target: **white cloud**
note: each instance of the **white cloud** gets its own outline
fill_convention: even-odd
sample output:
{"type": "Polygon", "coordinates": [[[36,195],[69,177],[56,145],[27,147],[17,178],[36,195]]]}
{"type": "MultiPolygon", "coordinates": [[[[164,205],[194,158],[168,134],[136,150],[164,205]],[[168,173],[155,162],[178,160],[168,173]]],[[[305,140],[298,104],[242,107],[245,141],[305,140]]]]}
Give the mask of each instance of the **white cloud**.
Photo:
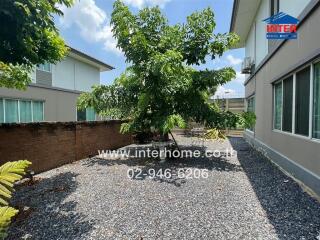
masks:
{"type": "Polygon", "coordinates": [[[226,58],[228,62],[228,63],[234,66],[239,65],[242,61],[242,59],[234,57],[233,55],[229,54],[229,56],[228,54],[226,58]]]}
{"type": "Polygon", "coordinates": [[[145,6],[155,6],[157,5],[161,7],[162,8],[164,7],[166,3],[167,3],[172,0],[124,0],[125,3],[132,6],[140,9],[141,8],[145,6]]]}
{"type": "Polygon", "coordinates": [[[228,97],[227,98],[235,97],[237,95],[235,90],[228,88],[222,87],[224,86],[219,86],[214,96],[213,97],[214,99],[221,98],[219,99],[224,98],[228,97]]]}
{"type": "Polygon", "coordinates": [[[238,82],[236,83],[244,84],[245,78],[245,74],[243,74],[240,72],[236,72],[236,78],[232,81],[238,82]]]}
{"type": "Polygon", "coordinates": [[[59,19],[61,26],[65,28],[70,28],[76,26],[80,30],[80,34],[82,38],[89,42],[97,43],[98,42],[103,43],[106,51],[109,51],[117,54],[121,54],[121,52],[116,46],[116,41],[113,37],[109,20],[106,13],[100,8],[96,4],[94,0],[83,0],[79,1],[76,1],[74,5],[70,8],[66,8],[64,5],[59,8],[64,12],[64,16],[59,19]]]}

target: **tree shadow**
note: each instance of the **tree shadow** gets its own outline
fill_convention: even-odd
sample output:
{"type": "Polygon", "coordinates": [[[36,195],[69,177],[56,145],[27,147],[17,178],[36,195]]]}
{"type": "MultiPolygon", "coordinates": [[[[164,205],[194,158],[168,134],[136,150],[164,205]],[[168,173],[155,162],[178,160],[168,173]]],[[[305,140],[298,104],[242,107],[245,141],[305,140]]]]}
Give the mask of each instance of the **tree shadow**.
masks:
{"type": "Polygon", "coordinates": [[[292,179],[287,176],[279,169],[260,153],[251,148],[242,138],[236,137],[230,137],[229,140],[234,149],[238,152],[238,159],[251,184],[260,203],[266,213],[270,223],[274,226],[279,239],[317,239],[320,234],[320,205],[318,201],[314,199],[302,190],[300,186],[292,179]]]}
{"type": "MultiPolygon", "coordinates": [[[[202,170],[205,169],[209,172],[216,171],[237,172],[242,170],[241,166],[229,161],[228,156],[222,154],[221,157],[206,157],[204,154],[207,148],[206,146],[193,146],[179,145],[180,151],[188,150],[192,152],[198,151],[201,153],[201,157],[188,157],[170,158],[163,162],[156,158],[138,157],[130,151],[131,155],[124,158],[113,159],[106,157],[102,157],[96,156],[86,160],[82,164],[85,166],[90,167],[96,165],[109,167],[117,165],[125,165],[134,170],[130,179],[140,181],[150,179],[158,182],[172,184],[175,186],[179,187],[194,176],[193,173],[187,176],[189,169],[198,169],[202,170]],[[169,170],[170,174],[170,177],[159,176],[155,176],[154,172],[159,173],[161,170],[163,174],[165,170],[169,170]],[[153,174],[150,174],[151,170],[153,174]],[[178,173],[183,173],[182,175],[178,173]]],[[[126,147],[126,150],[135,150],[135,149],[142,150],[150,149],[150,146],[142,145],[144,146],[139,146],[131,147],[133,146],[126,147]]]]}
{"type": "Polygon", "coordinates": [[[14,221],[9,230],[9,235],[7,239],[15,240],[20,239],[81,239],[81,237],[92,230],[94,225],[94,221],[86,219],[85,215],[76,211],[77,202],[68,200],[67,197],[77,189],[77,182],[76,180],[77,174],[67,172],[48,178],[41,179],[36,184],[32,185],[17,186],[17,191],[14,195],[12,203],[16,208],[20,208],[20,212],[18,216],[14,221]],[[27,206],[27,211],[23,211],[23,207],[25,210],[27,206]]]}

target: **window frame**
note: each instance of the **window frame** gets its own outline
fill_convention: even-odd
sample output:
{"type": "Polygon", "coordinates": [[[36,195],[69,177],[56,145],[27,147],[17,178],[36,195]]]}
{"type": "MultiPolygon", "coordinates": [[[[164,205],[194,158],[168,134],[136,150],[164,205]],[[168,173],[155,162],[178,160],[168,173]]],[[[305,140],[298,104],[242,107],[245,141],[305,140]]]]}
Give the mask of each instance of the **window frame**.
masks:
{"type": "MultiPolygon", "coordinates": [[[[43,120],[39,122],[44,122],[45,120],[45,100],[41,99],[30,99],[16,98],[4,97],[0,96],[0,99],[2,99],[3,109],[3,123],[0,123],[1,124],[11,124],[6,122],[6,118],[5,109],[6,111],[5,102],[7,100],[14,100],[18,102],[18,122],[10,122],[13,123],[21,124],[30,123],[35,123],[33,113],[33,102],[40,102],[42,103],[43,113],[42,118],[43,116],[43,120]],[[30,101],[31,103],[31,117],[32,121],[30,122],[21,122],[20,111],[20,101],[30,101]]],[[[35,121],[38,122],[40,121],[35,121]]]]}
{"type": "Polygon", "coordinates": [[[318,138],[313,137],[314,125],[314,107],[315,103],[314,98],[314,89],[315,77],[314,73],[315,69],[314,67],[316,64],[320,64],[320,59],[318,59],[314,61],[312,65],[313,65],[312,70],[312,77],[313,77],[311,85],[312,87],[312,92],[310,93],[311,99],[310,98],[311,112],[311,121],[310,121],[312,126],[311,127],[311,135],[312,139],[320,142],[320,139],[318,138]]]}
{"type": "Polygon", "coordinates": [[[273,84],[273,121],[272,125],[274,130],[283,131],[282,128],[283,130],[283,81],[284,79],[278,81],[273,84]],[[281,82],[281,98],[282,102],[280,118],[280,129],[275,128],[276,120],[276,113],[275,115],[276,107],[276,85],[280,84],[281,82]]]}
{"type": "Polygon", "coordinates": [[[37,65],[36,68],[38,70],[49,73],[52,73],[52,67],[51,63],[47,63],[47,61],[45,64],[48,64],[49,68],[49,71],[44,69],[44,64],[41,64],[37,65]]]}
{"type": "Polygon", "coordinates": [[[79,111],[76,107],[76,119],[78,119],[75,121],[80,122],[92,122],[97,121],[97,114],[95,110],[93,110],[94,112],[94,120],[88,120],[87,117],[87,112],[88,108],[87,108],[81,111],[85,111],[84,112],[85,114],[85,118],[87,119],[83,120],[78,120],[79,118],[79,114],[80,110],[79,111]]]}
{"type": "Polygon", "coordinates": [[[279,13],[280,11],[280,0],[270,0],[270,17],[275,15],[279,13]]]}
{"type": "MultiPolygon", "coordinates": [[[[255,99],[256,101],[255,97],[255,93],[253,93],[253,94],[246,98],[246,111],[248,112],[249,101],[252,100],[253,102],[253,113],[255,113],[255,105],[256,107],[255,99]]],[[[254,127],[251,129],[247,128],[244,130],[248,131],[252,134],[253,134],[255,129],[254,127]]]]}
{"type": "MultiPolygon", "coordinates": [[[[320,139],[313,137],[313,120],[314,114],[313,116],[314,102],[313,98],[314,96],[314,65],[320,63],[320,58],[318,58],[313,61],[298,68],[292,72],[291,72],[279,80],[272,83],[273,99],[273,116],[272,131],[292,136],[300,138],[305,140],[309,140],[313,142],[319,142],[320,144],[320,139]],[[292,132],[284,131],[283,130],[283,125],[281,121],[281,130],[277,129],[274,128],[274,124],[275,112],[274,108],[275,106],[275,85],[280,82],[282,82],[282,87],[283,85],[283,81],[290,77],[291,76],[293,76],[293,86],[292,119],[292,132]],[[308,136],[303,135],[296,133],[296,127],[295,129],[296,121],[296,77],[299,72],[309,67],[310,69],[310,75],[309,79],[310,83],[309,106],[309,129],[308,136]]],[[[282,97],[283,99],[283,95],[282,93],[282,97]]],[[[282,90],[283,92],[283,87],[282,90]]],[[[283,113],[283,108],[282,111],[283,113]]]]}

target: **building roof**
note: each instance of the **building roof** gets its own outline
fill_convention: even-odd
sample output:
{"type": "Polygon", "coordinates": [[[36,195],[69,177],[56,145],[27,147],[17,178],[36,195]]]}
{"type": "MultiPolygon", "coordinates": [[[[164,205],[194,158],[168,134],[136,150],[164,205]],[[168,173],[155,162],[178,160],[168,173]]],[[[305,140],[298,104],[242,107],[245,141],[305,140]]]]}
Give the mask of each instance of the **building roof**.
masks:
{"type": "Polygon", "coordinates": [[[249,33],[257,11],[260,5],[261,1],[262,0],[234,0],[233,6],[232,17],[230,27],[230,32],[233,32],[239,35],[240,39],[240,42],[233,48],[241,48],[245,46],[245,42],[249,33]]]}
{"type": "Polygon", "coordinates": [[[68,46],[70,50],[69,52],[69,56],[70,56],[81,61],[98,68],[100,71],[101,72],[113,70],[115,68],[108,64],[101,61],[87,54],[68,46]]]}

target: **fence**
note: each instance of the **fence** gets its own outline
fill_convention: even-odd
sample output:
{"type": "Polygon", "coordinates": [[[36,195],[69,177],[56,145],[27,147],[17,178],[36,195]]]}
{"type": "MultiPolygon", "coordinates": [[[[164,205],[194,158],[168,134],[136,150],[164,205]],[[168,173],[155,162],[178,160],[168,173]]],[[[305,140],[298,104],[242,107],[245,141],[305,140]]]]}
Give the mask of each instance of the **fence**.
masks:
{"type": "Polygon", "coordinates": [[[91,155],[97,155],[97,150],[116,149],[128,145],[132,143],[132,136],[128,134],[124,135],[119,133],[121,121],[114,121],[88,122],[69,122],[47,123],[10,124],[0,124],[0,165],[8,161],[13,161],[22,159],[26,159],[32,162],[32,168],[36,173],[52,169],[65,164],[89,157],[91,155]]]}

